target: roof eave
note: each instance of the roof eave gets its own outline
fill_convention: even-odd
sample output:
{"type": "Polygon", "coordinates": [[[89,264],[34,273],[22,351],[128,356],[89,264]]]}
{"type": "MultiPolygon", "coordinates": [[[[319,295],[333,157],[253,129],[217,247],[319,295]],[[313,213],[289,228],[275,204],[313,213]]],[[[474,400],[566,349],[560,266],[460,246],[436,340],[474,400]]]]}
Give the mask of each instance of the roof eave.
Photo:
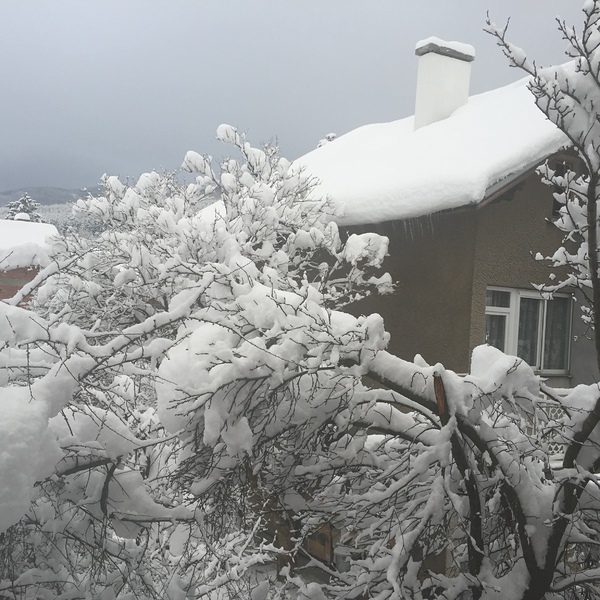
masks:
{"type": "Polygon", "coordinates": [[[551,156],[568,148],[568,145],[558,150],[547,155],[541,160],[538,159],[529,163],[520,169],[512,173],[493,184],[487,188],[483,197],[477,204],[475,208],[479,209],[489,204],[501,196],[509,190],[526,179],[545,161],[551,156]]]}

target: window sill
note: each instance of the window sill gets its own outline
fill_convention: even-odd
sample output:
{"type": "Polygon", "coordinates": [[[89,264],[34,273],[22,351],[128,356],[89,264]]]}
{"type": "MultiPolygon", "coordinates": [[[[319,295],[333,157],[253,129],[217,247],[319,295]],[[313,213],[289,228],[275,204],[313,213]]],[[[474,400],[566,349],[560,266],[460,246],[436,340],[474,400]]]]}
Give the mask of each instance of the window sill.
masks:
{"type": "Polygon", "coordinates": [[[545,378],[550,377],[563,377],[571,379],[574,376],[567,370],[534,370],[535,374],[545,378]]]}

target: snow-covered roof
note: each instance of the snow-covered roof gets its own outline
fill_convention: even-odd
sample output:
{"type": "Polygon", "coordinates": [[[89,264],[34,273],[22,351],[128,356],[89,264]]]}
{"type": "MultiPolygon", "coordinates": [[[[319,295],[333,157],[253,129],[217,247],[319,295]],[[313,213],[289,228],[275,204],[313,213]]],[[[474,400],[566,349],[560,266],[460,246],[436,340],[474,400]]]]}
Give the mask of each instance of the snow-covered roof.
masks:
{"type": "Polygon", "coordinates": [[[49,261],[47,252],[48,248],[48,238],[59,235],[56,227],[50,224],[25,221],[4,220],[0,219],[0,271],[4,271],[17,268],[35,266],[46,266],[49,261]]]}
{"type": "Polygon", "coordinates": [[[414,131],[414,117],[397,121],[360,127],[301,157],[294,164],[303,166],[322,183],[316,192],[327,195],[344,206],[345,214],[337,220],[346,225],[373,223],[415,217],[461,206],[478,203],[486,197],[486,192],[500,181],[537,164],[553,153],[569,145],[566,136],[539,111],[527,86],[527,78],[504,87],[470,97],[467,104],[455,111],[450,117],[414,131]]]}

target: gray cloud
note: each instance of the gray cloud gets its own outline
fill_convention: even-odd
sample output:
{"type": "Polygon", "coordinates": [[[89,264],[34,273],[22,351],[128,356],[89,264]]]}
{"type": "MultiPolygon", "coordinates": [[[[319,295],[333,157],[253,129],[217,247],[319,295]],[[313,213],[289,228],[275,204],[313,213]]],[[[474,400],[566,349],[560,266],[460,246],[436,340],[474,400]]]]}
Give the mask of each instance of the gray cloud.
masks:
{"type": "Polygon", "coordinates": [[[64,187],[93,185],[104,172],[134,177],[153,168],[177,169],[188,148],[218,156],[227,151],[214,140],[215,128],[224,121],[241,127],[256,145],[277,135],[284,155],[292,159],[314,148],[321,137],[331,131],[341,134],[364,123],[393,120],[412,114],[416,73],[415,42],[430,35],[472,43],[478,51],[473,68],[472,92],[479,92],[516,80],[521,74],[510,69],[491,38],[482,32],[487,9],[498,23],[512,15],[511,38],[544,64],[564,62],[563,46],[553,20],[557,13],[576,25],[581,22],[579,3],[572,0],[431,0],[422,3],[405,0],[297,0],[212,0],[175,2],[147,0],[67,0],[15,2],[0,0],[0,190],[26,186],[54,185],[64,187]]]}

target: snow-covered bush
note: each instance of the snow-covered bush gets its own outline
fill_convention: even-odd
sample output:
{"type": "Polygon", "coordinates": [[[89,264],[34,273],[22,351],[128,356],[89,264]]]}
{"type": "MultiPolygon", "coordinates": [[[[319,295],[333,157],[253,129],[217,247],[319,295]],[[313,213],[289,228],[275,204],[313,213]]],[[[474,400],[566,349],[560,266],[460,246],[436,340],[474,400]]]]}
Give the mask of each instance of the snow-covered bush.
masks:
{"type": "Polygon", "coordinates": [[[333,141],[337,138],[337,134],[333,133],[330,133],[325,135],[325,137],[320,140],[319,141],[317,148],[319,148],[333,141]]]}
{"type": "MultiPolygon", "coordinates": [[[[269,351],[260,331],[253,332],[246,320],[254,312],[263,313],[272,341],[288,336],[290,368],[303,351],[298,338],[308,320],[321,330],[322,343],[334,347],[341,340],[353,339],[356,353],[362,339],[383,340],[380,324],[369,333],[370,320],[345,319],[333,328],[328,306],[339,305],[377,288],[388,289],[390,278],[371,276],[386,255],[387,239],[373,235],[353,236],[344,243],[331,219],[335,207],[315,194],[314,182],[270,149],[253,149],[235,129],[223,125],[217,135],[237,148],[243,160],[228,159],[215,171],[210,158],[189,152],[183,167],[197,174],[195,182],[182,189],[173,176],[148,173],[130,188],[112,176],[104,180],[104,196],[79,201],[75,210],[101,220],[105,228],[97,237],[66,236],[54,244],[51,264],[0,310],[3,399],[0,528],[5,531],[0,556],[0,593],[57,597],[59,593],[101,597],[179,597],[181,590],[220,588],[237,579],[254,563],[265,561],[270,543],[251,536],[253,553],[249,555],[248,518],[227,516],[228,527],[217,537],[211,512],[200,508],[208,501],[187,484],[200,465],[187,466],[191,452],[186,431],[165,431],[164,424],[177,419],[177,401],[155,405],[156,368],[172,350],[176,356],[196,328],[217,328],[220,338],[231,341],[229,352],[236,354],[235,345],[257,341],[261,360],[280,349],[269,351]],[[30,312],[17,307],[22,296],[36,292],[30,312]],[[199,210],[216,189],[220,192],[220,202],[199,210]]],[[[238,445],[250,451],[240,420],[238,445]]],[[[254,369],[249,364],[239,372],[241,378],[254,369]]],[[[232,495],[242,494],[242,486],[233,486],[232,495]]],[[[232,474],[240,466],[229,461],[232,474]]],[[[314,342],[309,330],[306,344],[314,342]]]]}
{"type": "Polygon", "coordinates": [[[53,224],[61,234],[67,235],[71,234],[76,236],[93,237],[101,232],[103,228],[103,224],[100,219],[86,215],[80,215],[77,219],[73,214],[73,202],[65,202],[67,203],[42,205],[39,210],[43,222],[53,224]]]}
{"type": "MultiPolygon", "coordinates": [[[[114,598],[375,599],[379,600],[596,598],[600,594],[599,541],[600,389],[584,385],[557,395],[521,360],[484,345],[474,350],[470,374],[463,377],[417,358],[409,363],[386,352],[388,335],[378,314],[356,318],[341,311],[345,303],[376,289],[389,290],[389,277],[375,275],[388,247],[385,239],[373,234],[345,237],[332,220],[335,210],[306,173],[299,172],[269,149],[253,149],[233,127],[221,126],[217,136],[235,146],[243,159],[224,161],[217,171],[209,158],[188,152],[184,165],[197,179],[183,190],[172,177],[149,173],[131,187],[106,177],[103,197],[81,201],[77,209],[102,220],[107,226],[97,239],[65,238],[54,246],[54,262],[8,303],[0,303],[2,414],[0,421],[0,594],[10,598],[114,598]],[[305,550],[329,530],[335,557],[324,563],[305,550]],[[36,291],[32,313],[17,306],[24,294],[36,291]],[[202,211],[198,206],[217,189],[221,200],[202,211]]],[[[598,2],[587,2],[588,19],[597,14],[598,2]]]]}

